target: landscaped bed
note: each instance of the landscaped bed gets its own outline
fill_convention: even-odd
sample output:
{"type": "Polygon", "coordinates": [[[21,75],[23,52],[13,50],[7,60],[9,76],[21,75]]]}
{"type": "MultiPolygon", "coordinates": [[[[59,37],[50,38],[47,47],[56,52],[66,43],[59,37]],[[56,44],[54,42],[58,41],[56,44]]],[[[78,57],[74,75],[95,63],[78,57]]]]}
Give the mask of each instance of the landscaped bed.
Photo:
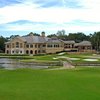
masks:
{"type": "Polygon", "coordinates": [[[76,69],[68,70],[36,70],[26,69],[10,70],[0,70],[0,100],[100,100],[100,69],[98,68],[74,68],[76,69]]]}

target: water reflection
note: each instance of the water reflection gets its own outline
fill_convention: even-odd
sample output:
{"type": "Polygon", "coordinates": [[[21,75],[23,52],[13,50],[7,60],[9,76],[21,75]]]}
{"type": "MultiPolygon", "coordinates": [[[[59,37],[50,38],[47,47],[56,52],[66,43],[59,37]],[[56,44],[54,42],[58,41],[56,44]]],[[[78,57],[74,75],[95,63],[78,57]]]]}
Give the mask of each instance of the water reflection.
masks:
{"type": "Polygon", "coordinates": [[[48,68],[48,66],[44,66],[38,65],[40,66],[36,65],[32,64],[34,63],[22,63],[21,64],[20,59],[12,59],[4,58],[0,58],[0,66],[1,68],[10,69],[24,68],[30,68],[39,69],[44,68],[48,68]]]}

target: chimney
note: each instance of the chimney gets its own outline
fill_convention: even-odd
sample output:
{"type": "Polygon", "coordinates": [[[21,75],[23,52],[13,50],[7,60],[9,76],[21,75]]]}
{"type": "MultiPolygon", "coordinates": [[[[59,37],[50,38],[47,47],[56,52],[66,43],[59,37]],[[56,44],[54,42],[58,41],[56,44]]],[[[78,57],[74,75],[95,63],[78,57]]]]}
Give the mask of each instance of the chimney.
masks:
{"type": "Polygon", "coordinates": [[[42,37],[45,37],[45,33],[44,30],[41,34],[42,37]]]}

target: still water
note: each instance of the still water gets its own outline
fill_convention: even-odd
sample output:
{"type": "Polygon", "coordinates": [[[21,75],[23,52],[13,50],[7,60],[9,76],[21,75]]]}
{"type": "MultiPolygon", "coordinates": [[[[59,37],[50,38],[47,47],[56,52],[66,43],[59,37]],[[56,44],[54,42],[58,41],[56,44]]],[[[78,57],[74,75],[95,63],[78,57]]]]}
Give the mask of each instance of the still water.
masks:
{"type": "Polygon", "coordinates": [[[43,66],[41,65],[37,66],[39,65],[35,65],[32,63],[22,63],[21,64],[20,59],[16,59],[15,61],[15,59],[1,58],[0,59],[0,68],[8,69],[12,69],[23,68],[28,68],[39,69],[48,68],[48,66],[43,66]]]}

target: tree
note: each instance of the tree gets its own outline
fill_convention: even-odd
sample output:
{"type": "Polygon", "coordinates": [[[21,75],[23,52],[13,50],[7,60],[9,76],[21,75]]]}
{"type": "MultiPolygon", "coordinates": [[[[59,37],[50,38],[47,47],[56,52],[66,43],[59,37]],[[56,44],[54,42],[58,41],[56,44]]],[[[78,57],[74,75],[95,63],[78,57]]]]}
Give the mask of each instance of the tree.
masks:
{"type": "Polygon", "coordinates": [[[76,42],[80,42],[84,40],[89,40],[89,36],[87,36],[83,33],[81,32],[77,32],[79,33],[69,33],[68,37],[67,35],[67,40],[74,40],[76,42]]]}
{"type": "Polygon", "coordinates": [[[5,51],[5,42],[7,42],[7,39],[2,36],[0,36],[0,53],[5,51]]]}
{"type": "Polygon", "coordinates": [[[65,34],[65,30],[59,30],[59,32],[58,30],[56,34],[59,39],[66,40],[67,35],[65,34]]]}
{"type": "Polygon", "coordinates": [[[10,39],[15,39],[13,38],[20,36],[18,35],[12,35],[11,34],[10,39]]]}
{"type": "Polygon", "coordinates": [[[53,37],[57,37],[57,35],[55,34],[49,34],[51,35],[47,35],[47,37],[52,38],[53,37]]]}
{"type": "Polygon", "coordinates": [[[36,33],[30,32],[30,33],[25,36],[27,36],[31,35],[36,36],[40,36],[40,35],[36,33]]]}
{"type": "Polygon", "coordinates": [[[100,32],[94,32],[94,33],[91,38],[91,40],[93,47],[96,51],[100,52],[100,32]]]}

